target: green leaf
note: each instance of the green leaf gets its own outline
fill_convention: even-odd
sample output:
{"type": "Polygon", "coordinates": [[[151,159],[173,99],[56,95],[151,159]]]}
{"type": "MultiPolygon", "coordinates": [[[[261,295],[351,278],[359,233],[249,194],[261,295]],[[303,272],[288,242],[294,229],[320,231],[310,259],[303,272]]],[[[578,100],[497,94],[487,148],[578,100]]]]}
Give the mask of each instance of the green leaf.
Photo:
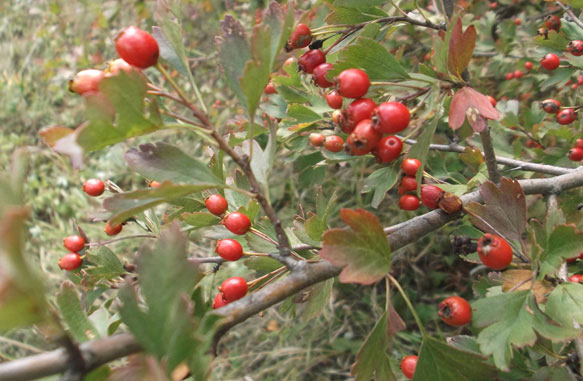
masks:
{"type": "Polygon", "coordinates": [[[184,45],[182,42],[182,31],[180,26],[173,21],[165,18],[164,27],[163,29],[157,26],[152,26],[152,34],[158,44],[160,52],[160,56],[183,75],[188,77],[190,74],[188,67],[184,50],[184,45]]]}
{"type": "Polygon", "coordinates": [[[572,373],[567,370],[566,366],[554,366],[544,367],[537,369],[530,379],[532,381],[575,381],[577,378],[572,373]]]}
{"type": "Polygon", "coordinates": [[[315,318],[319,316],[328,305],[332,294],[334,281],[333,277],[323,282],[317,283],[312,289],[310,297],[306,306],[302,314],[302,318],[307,321],[315,318]]]}
{"type": "Polygon", "coordinates": [[[336,7],[359,8],[376,6],[385,4],[387,2],[384,0],[335,0],[333,6],[336,7]]]}
{"type": "Polygon", "coordinates": [[[568,42],[568,41],[562,33],[557,32],[554,30],[548,30],[548,38],[545,38],[545,36],[540,35],[533,38],[534,43],[541,46],[559,51],[564,51],[568,42]]]}
{"type": "Polygon", "coordinates": [[[340,229],[330,229],[324,233],[322,248],[319,252],[320,256],[335,265],[344,267],[339,276],[340,281],[344,283],[358,283],[366,285],[372,284],[383,278],[390,269],[390,263],[391,251],[386,237],[378,218],[368,211],[361,209],[355,210],[341,209],[340,214],[343,221],[350,226],[352,230],[340,229]]]}
{"type": "Polygon", "coordinates": [[[323,222],[319,216],[315,215],[311,215],[305,222],[305,229],[308,236],[313,240],[317,242],[321,241],[323,235],[327,228],[327,225],[323,222]]]}
{"type": "Polygon", "coordinates": [[[458,349],[445,343],[431,337],[424,337],[413,379],[415,381],[426,380],[445,381],[454,380],[459,381],[490,380],[494,379],[497,374],[496,368],[486,362],[486,358],[467,351],[458,349]]]}
{"type": "Polygon", "coordinates": [[[386,193],[397,184],[399,171],[397,167],[399,163],[395,162],[390,165],[379,169],[375,171],[365,179],[364,185],[362,189],[362,192],[374,191],[373,198],[371,202],[371,207],[377,208],[385,197],[386,193]]]}
{"type": "Polygon", "coordinates": [[[540,258],[541,264],[539,275],[540,278],[558,269],[563,260],[570,258],[577,257],[583,250],[583,232],[579,231],[575,225],[557,225],[554,229],[548,236],[544,250],[540,258]]]}
{"type": "Polygon", "coordinates": [[[69,281],[65,281],[61,283],[59,292],[56,295],[56,301],[60,311],[62,319],[74,340],[80,342],[84,342],[92,339],[99,338],[99,334],[81,307],[81,303],[77,292],[73,283],[69,281]]]}
{"type": "Polygon", "coordinates": [[[397,380],[392,371],[388,354],[389,344],[389,338],[387,334],[387,316],[385,311],[367,337],[356,356],[356,360],[351,369],[351,375],[356,377],[356,381],[368,381],[372,379],[386,381],[397,380]]]}
{"type": "MultiPolygon", "coordinates": [[[[429,151],[429,147],[431,143],[439,122],[443,114],[444,110],[441,103],[437,109],[436,114],[432,121],[426,126],[421,134],[417,140],[417,143],[410,148],[408,155],[409,158],[414,158],[418,159],[422,163],[420,168],[424,168],[427,161],[427,156],[429,151]]],[[[423,171],[419,171],[416,175],[416,179],[418,184],[418,191],[422,182],[423,171]]]]}
{"type": "Polygon", "coordinates": [[[105,246],[98,246],[94,251],[93,249],[86,254],[88,261],[94,264],[96,266],[90,266],[84,269],[83,285],[90,281],[90,284],[95,284],[101,280],[110,280],[120,276],[126,272],[121,262],[115,254],[105,246]]]}
{"type": "Polygon", "coordinates": [[[364,6],[358,8],[358,11],[350,7],[334,7],[332,12],[325,19],[326,23],[330,25],[335,24],[356,24],[377,19],[388,15],[380,9],[375,7],[368,7],[364,6]]]}
{"type": "Polygon", "coordinates": [[[221,220],[220,218],[210,213],[206,212],[194,212],[190,213],[185,213],[181,214],[181,219],[189,225],[193,226],[197,228],[205,227],[214,225],[218,224],[221,220]]]}
{"type": "MultiPolygon", "coordinates": [[[[281,263],[273,258],[261,256],[254,256],[248,258],[243,261],[243,264],[248,268],[256,271],[261,274],[265,273],[265,274],[273,271],[281,267],[281,263]]],[[[274,246],[270,249],[275,250],[274,246]]],[[[248,238],[252,235],[248,235],[248,238]]]]}
{"type": "Polygon", "coordinates": [[[297,123],[311,123],[322,120],[324,116],[322,116],[303,105],[295,103],[288,106],[287,117],[295,119],[297,123]]]}
{"type": "Polygon", "coordinates": [[[579,326],[583,326],[583,285],[576,283],[562,283],[554,289],[548,298],[546,305],[545,312],[556,321],[565,326],[576,328],[575,321],[579,326]]]}

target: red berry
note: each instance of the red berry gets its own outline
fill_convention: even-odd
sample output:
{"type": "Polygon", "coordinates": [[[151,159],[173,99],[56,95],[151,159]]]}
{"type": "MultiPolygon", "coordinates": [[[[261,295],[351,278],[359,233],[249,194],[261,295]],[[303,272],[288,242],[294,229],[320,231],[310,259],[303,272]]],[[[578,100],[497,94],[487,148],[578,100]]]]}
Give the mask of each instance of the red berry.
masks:
{"type": "Polygon", "coordinates": [[[580,86],[578,85],[580,84],[576,83],[572,85],[571,86],[571,90],[575,90],[580,86]]]}
{"type": "Polygon", "coordinates": [[[295,28],[285,46],[285,50],[289,52],[294,49],[297,49],[307,47],[311,42],[312,38],[310,29],[305,25],[300,23],[295,28]]]}
{"type": "Polygon", "coordinates": [[[513,21],[516,26],[520,26],[522,22],[520,18],[517,17],[516,19],[515,17],[513,21]]]}
{"type": "Polygon", "coordinates": [[[99,91],[98,85],[105,75],[104,71],[93,69],[87,69],[79,72],[69,81],[68,85],[70,91],[82,95],[99,91]]]}
{"type": "Polygon", "coordinates": [[[574,110],[570,108],[566,108],[568,109],[563,109],[556,114],[556,120],[559,124],[564,125],[570,124],[571,123],[576,119],[576,115],[574,110]]]}
{"type": "Polygon", "coordinates": [[[342,108],[343,100],[342,96],[339,95],[337,91],[332,91],[326,95],[326,99],[327,103],[330,107],[334,109],[338,109],[342,108]]]}
{"type": "Polygon", "coordinates": [[[566,48],[566,50],[570,52],[571,54],[575,56],[579,56],[583,55],[583,41],[579,40],[574,40],[569,42],[566,48]]]}
{"type": "Polygon", "coordinates": [[[445,192],[440,188],[434,185],[422,185],[420,193],[421,197],[421,202],[427,207],[431,209],[436,209],[440,206],[438,204],[445,192]]]}
{"type": "Polygon", "coordinates": [[[79,254],[75,253],[69,253],[59,259],[58,264],[58,265],[62,270],[71,271],[78,269],[82,265],[83,261],[83,260],[79,254]]]}
{"type": "Polygon", "coordinates": [[[555,15],[547,15],[544,20],[545,25],[549,30],[553,30],[557,31],[559,30],[561,26],[561,22],[559,17],[555,15]]]}
{"type": "Polygon", "coordinates": [[[412,211],[418,209],[420,205],[419,199],[415,196],[406,194],[400,197],[399,204],[400,209],[405,210],[412,211]]]}
{"type": "Polygon", "coordinates": [[[416,176],[417,172],[421,166],[421,162],[417,159],[413,158],[407,158],[402,162],[401,167],[405,174],[409,176],[416,176]]]}
{"type": "Polygon", "coordinates": [[[149,181],[148,186],[151,188],[158,188],[162,186],[162,183],[159,182],[154,180],[150,180],[152,181],[149,181]]]}
{"type": "Polygon", "coordinates": [[[401,182],[401,186],[407,191],[415,191],[417,188],[418,183],[417,182],[415,177],[411,176],[406,176],[402,178],[401,182]]]}
{"type": "Polygon", "coordinates": [[[561,106],[560,102],[554,99],[547,99],[543,101],[542,100],[541,105],[542,109],[546,112],[555,114],[559,112],[561,106]]]}
{"type": "Polygon", "coordinates": [[[522,78],[523,74],[520,70],[515,70],[513,74],[514,78],[518,79],[522,78]]]}
{"type": "Polygon", "coordinates": [[[465,325],[471,321],[472,311],[470,304],[464,298],[457,296],[452,296],[443,300],[439,305],[439,309],[438,316],[447,324],[451,326],[457,327],[465,325]]]}
{"type": "Polygon", "coordinates": [[[246,234],[249,230],[251,226],[251,222],[249,218],[245,214],[238,212],[234,212],[229,214],[223,219],[223,223],[228,230],[235,234],[242,235],[246,234]]]}
{"type": "Polygon", "coordinates": [[[226,199],[222,196],[218,194],[213,194],[205,199],[205,205],[209,212],[215,215],[219,216],[223,214],[228,208],[228,203],[226,199]]]}
{"type": "Polygon", "coordinates": [[[107,67],[105,71],[105,76],[110,77],[118,75],[122,71],[129,73],[136,69],[124,60],[120,58],[107,62],[107,67]]]}
{"type": "Polygon", "coordinates": [[[274,86],[272,82],[270,81],[266,86],[264,90],[264,93],[268,95],[272,94],[277,93],[277,91],[274,86]]]}
{"type": "Polygon", "coordinates": [[[387,102],[379,104],[374,110],[373,113],[374,126],[381,134],[395,134],[400,132],[406,128],[410,121],[410,113],[407,107],[398,102],[387,102]]]}
{"type": "Polygon", "coordinates": [[[221,292],[225,301],[229,303],[239,299],[243,297],[247,294],[248,290],[247,282],[244,278],[240,277],[232,277],[225,280],[220,287],[221,292]]]}
{"type": "Polygon", "coordinates": [[[577,261],[579,259],[583,259],[583,252],[581,253],[576,257],[566,259],[567,263],[573,263],[577,261]]]}
{"type": "Polygon", "coordinates": [[[356,126],[359,122],[365,119],[371,119],[372,113],[376,106],[376,103],[372,100],[368,98],[360,98],[350,103],[346,109],[346,123],[356,126]]]}
{"type": "Polygon", "coordinates": [[[329,151],[332,152],[336,153],[342,151],[344,146],[344,142],[342,138],[338,136],[334,135],[331,135],[326,137],[324,143],[324,148],[329,151]]]}
{"type": "Polygon", "coordinates": [[[111,226],[108,222],[105,227],[105,233],[110,236],[113,236],[118,234],[122,231],[123,225],[121,224],[111,226]]]}
{"type": "Polygon", "coordinates": [[[548,70],[554,70],[559,67],[560,62],[559,58],[556,54],[552,53],[548,53],[542,58],[540,62],[543,67],[548,70]]]}
{"type": "Polygon", "coordinates": [[[583,139],[577,139],[574,144],[574,148],[582,148],[583,150],[583,139]]]}
{"type": "Polygon", "coordinates": [[[224,259],[228,261],[235,261],[239,259],[243,256],[243,249],[241,245],[238,241],[231,239],[222,239],[217,241],[215,250],[218,255],[224,259]]]}
{"type": "Polygon", "coordinates": [[[389,163],[398,158],[402,150],[403,145],[401,140],[395,136],[388,136],[381,138],[374,152],[378,162],[389,163]]]}
{"type": "Polygon", "coordinates": [[[218,293],[213,302],[213,309],[217,309],[222,307],[228,304],[228,303],[224,298],[223,294],[222,293],[218,293]]]}
{"type": "Polygon", "coordinates": [[[573,147],[575,148],[570,149],[568,153],[568,158],[573,161],[579,161],[583,160],[583,148],[577,148],[573,147]]]}
{"type": "Polygon", "coordinates": [[[342,111],[337,109],[332,114],[332,119],[334,123],[340,126],[344,123],[344,116],[342,111]]]}
{"type": "Polygon", "coordinates": [[[303,54],[298,60],[298,64],[300,69],[305,73],[312,74],[315,68],[320,65],[326,62],[326,58],[324,53],[318,49],[313,49],[303,54]]]}
{"type": "Polygon", "coordinates": [[[354,129],[354,130],[350,135],[347,140],[348,149],[350,154],[358,156],[364,155],[371,152],[378,144],[382,136],[373,127],[372,120],[366,119],[359,122],[354,129]]]}
{"type": "Polygon", "coordinates": [[[569,282],[578,283],[583,283],[583,274],[574,274],[568,278],[569,282]]]}
{"type": "Polygon", "coordinates": [[[329,63],[322,63],[313,69],[313,78],[318,87],[325,88],[331,87],[335,84],[326,79],[326,74],[331,68],[332,70],[333,65],[329,63]]]}
{"type": "Polygon", "coordinates": [[[479,239],[477,243],[477,251],[480,258],[484,265],[495,270],[501,270],[507,267],[512,262],[512,248],[506,240],[499,236],[487,233],[479,239]]]}
{"type": "Polygon", "coordinates": [[[510,80],[514,78],[514,74],[513,72],[509,72],[511,73],[507,73],[505,76],[505,79],[508,80],[510,80]]]}
{"type": "Polygon", "coordinates": [[[370,81],[367,73],[362,70],[353,68],[342,71],[338,76],[336,80],[337,82],[337,91],[341,96],[349,98],[361,98],[366,94],[370,85],[370,81]]]}
{"type": "Polygon", "coordinates": [[[105,185],[102,180],[96,179],[88,179],[83,185],[83,190],[89,195],[95,197],[100,195],[103,194],[103,193],[105,189],[105,185]]]}
{"type": "Polygon", "coordinates": [[[525,69],[529,71],[532,70],[533,66],[533,63],[529,61],[526,61],[524,65],[525,69]]]}
{"type": "Polygon", "coordinates": [[[496,99],[494,97],[487,95],[489,96],[486,96],[488,100],[489,100],[493,107],[495,107],[497,103],[496,99]]]}
{"type": "Polygon", "coordinates": [[[417,364],[418,358],[418,356],[414,355],[409,355],[404,357],[401,361],[400,366],[403,373],[408,379],[413,379],[415,370],[417,364]]]}
{"type": "Polygon", "coordinates": [[[311,133],[309,136],[309,140],[312,146],[317,147],[322,146],[324,142],[325,138],[325,137],[323,134],[319,133],[311,133]]]}
{"type": "Polygon", "coordinates": [[[159,48],[158,44],[152,35],[145,31],[133,26],[129,26],[122,31],[115,39],[115,47],[120,57],[133,66],[143,69],[147,68],[156,64],[159,56],[159,48]]]}
{"type": "Polygon", "coordinates": [[[85,245],[85,240],[79,235],[74,235],[64,238],[64,245],[66,249],[74,253],[77,253],[84,249],[85,245]]]}

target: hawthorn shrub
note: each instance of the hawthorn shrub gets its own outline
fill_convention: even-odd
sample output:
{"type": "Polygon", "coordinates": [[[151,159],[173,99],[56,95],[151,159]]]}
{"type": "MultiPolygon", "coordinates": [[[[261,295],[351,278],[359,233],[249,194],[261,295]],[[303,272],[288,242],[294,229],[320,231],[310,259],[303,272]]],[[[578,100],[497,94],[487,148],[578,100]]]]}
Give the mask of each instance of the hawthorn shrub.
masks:
{"type": "Polygon", "coordinates": [[[362,341],[350,368],[338,370],[359,379],[468,380],[579,379],[583,368],[581,257],[583,253],[582,212],[583,148],[578,87],[583,85],[583,48],[579,2],[538,4],[529,2],[405,2],[399,6],[375,0],[336,0],[317,4],[271,3],[251,16],[242,6],[224,16],[217,29],[216,56],[226,98],[238,107],[229,118],[218,110],[222,105],[200,91],[201,75],[192,69],[191,46],[183,42],[183,26],[188,23],[180,2],[159,2],[156,26],[124,26],[110,43],[118,53],[105,68],[83,68],[68,84],[73,96],[82,97],[87,117],[75,127],[53,126],[39,132],[44,142],[79,169],[90,152],[107,150],[121,142],[130,146],[123,155],[128,169],[144,178],[141,190],[105,178],[78,182],[88,199],[100,201],[88,220],[71,222],[75,230],[64,236],[60,289],[54,294],[25,257],[26,226],[30,211],[23,196],[29,156],[26,150],[15,150],[10,168],[0,179],[0,330],[35,325],[62,350],[0,363],[0,379],[32,379],[63,372],[65,379],[138,379],[148,372],[159,378],[200,380],[213,377],[213,358],[221,356],[220,339],[241,322],[279,303],[292,319],[299,310],[308,321],[328,310],[336,282],[377,288],[385,294],[383,309],[362,341]],[[408,272],[416,263],[398,256],[412,243],[423,257],[426,234],[450,234],[452,247],[441,255],[463,273],[454,287],[433,290],[429,320],[408,272]],[[162,137],[186,132],[196,138],[197,147],[179,146],[162,137]],[[120,250],[124,241],[140,242],[138,253],[120,250]],[[217,255],[206,256],[189,248],[209,245],[217,255]],[[99,225],[109,237],[101,239],[85,232],[99,225]],[[125,364],[113,361],[130,356],[125,364]]]}

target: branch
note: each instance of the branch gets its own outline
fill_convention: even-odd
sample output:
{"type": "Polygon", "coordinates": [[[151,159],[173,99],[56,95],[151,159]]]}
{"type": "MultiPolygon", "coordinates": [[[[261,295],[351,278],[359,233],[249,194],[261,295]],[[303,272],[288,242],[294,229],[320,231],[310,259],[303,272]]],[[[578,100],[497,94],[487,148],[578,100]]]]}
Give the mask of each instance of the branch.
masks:
{"type": "Polygon", "coordinates": [[[489,127],[487,124],[483,131],[480,132],[480,137],[482,142],[483,150],[483,155],[485,159],[489,178],[493,183],[498,183],[500,179],[500,175],[497,168],[496,156],[494,150],[490,133],[489,127]]]}

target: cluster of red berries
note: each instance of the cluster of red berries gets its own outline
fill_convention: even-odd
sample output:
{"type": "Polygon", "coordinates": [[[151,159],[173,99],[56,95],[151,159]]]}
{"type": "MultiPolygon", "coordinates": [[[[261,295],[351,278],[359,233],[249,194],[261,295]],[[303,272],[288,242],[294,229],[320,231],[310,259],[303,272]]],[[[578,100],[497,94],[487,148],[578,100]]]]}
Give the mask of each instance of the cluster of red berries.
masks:
{"type": "MultiPolygon", "coordinates": [[[[83,185],[83,190],[90,196],[95,197],[99,196],[104,193],[105,185],[103,181],[99,179],[88,179],[83,185]]],[[[107,235],[112,236],[119,234],[122,230],[124,224],[111,225],[107,223],[104,230],[107,235]]]]}
{"type": "Polygon", "coordinates": [[[219,291],[215,298],[213,302],[213,309],[217,309],[226,305],[243,297],[247,294],[248,290],[248,285],[245,279],[241,277],[235,276],[237,277],[231,277],[227,279],[218,287],[219,291]]]}
{"type": "Polygon", "coordinates": [[[523,74],[523,72],[522,71],[517,69],[516,71],[510,72],[505,75],[505,79],[508,80],[514,79],[518,79],[522,78],[523,74]]]}
{"type": "Polygon", "coordinates": [[[63,242],[66,249],[70,251],[70,252],[59,259],[58,265],[62,270],[71,271],[78,269],[82,265],[83,261],[83,256],[79,253],[83,251],[85,247],[85,241],[83,237],[79,235],[73,235],[65,238],[63,242]]]}
{"type": "Polygon", "coordinates": [[[574,108],[562,108],[561,110],[561,105],[559,101],[555,99],[547,99],[541,102],[541,106],[544,111],[550,114],[555,114],[555,118],[557,122],[562,125],[566,125],[571,123],[576,120],[576,116],[574,108]]]}

